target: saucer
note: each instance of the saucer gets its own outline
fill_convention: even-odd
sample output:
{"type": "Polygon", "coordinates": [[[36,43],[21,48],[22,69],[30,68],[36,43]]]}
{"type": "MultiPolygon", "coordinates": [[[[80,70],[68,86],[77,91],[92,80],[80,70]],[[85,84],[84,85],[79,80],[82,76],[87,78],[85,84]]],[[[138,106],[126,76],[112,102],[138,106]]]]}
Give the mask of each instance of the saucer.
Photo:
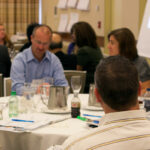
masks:
{"type": "Polygon", "coordinates": [[[87,106],[83,109],[93,111],[103,111],[103,108],[101,107],[89,106],[87,106]]]}

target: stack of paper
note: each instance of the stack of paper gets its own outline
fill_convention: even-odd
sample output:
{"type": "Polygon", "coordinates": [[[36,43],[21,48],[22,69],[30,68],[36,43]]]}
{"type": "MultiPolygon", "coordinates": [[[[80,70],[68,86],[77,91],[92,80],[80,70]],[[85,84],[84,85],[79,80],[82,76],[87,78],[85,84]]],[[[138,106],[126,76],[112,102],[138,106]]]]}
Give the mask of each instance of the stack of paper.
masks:
{"type": "Polygon", "coordinates": [[[42,126],[56,122],[58,122],[64,120],[68,118],[71,118],[67,115],[52,115],[40,113],[36,113],[32,114],[27,114],[21,115],[17,117],[8,119],[9,120],[1,120],[0,123],[0,130],[14,131],[19,131],[26,132],[31,131],[42,126]]]}

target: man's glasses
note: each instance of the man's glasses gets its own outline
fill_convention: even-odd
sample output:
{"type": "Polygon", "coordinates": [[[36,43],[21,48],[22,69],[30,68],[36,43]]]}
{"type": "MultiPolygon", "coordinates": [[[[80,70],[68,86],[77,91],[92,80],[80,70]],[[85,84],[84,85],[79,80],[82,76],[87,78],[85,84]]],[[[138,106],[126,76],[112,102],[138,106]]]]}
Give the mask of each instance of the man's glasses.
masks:
{"type": "Polygon", "coordinates": [[[44,42],[44,43],[40,41],[36,40],[34,40],[37,44],[45,46],[49,46],[50,42],[44,42]]]}

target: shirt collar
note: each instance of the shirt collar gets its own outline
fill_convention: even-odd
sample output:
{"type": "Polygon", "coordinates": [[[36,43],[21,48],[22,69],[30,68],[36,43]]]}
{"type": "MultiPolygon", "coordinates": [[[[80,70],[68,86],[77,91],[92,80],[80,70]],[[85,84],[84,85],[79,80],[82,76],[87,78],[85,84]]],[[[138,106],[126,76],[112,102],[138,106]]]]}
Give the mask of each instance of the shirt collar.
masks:
{"type": "MultiPolygon", "coordinates": [[[[37,60],[34,56],[32,52],[31,45],[29,48],[29,52],[27,54],[27,62],[29,62],[33,60],[36,60],[37,62],[37,60]]],[[[49,58],[49,54],[48,50],[47,50],[43,59],[41,60],[43,61],[47,59],[47,60],[51,60],[49,58]]]]}
{"type": "Polygon", "coordinates": [[[100,125],[104,125],[113,123],[122,122],[136,120],[136,119],[139,120],[145,120],[146,118],[145,119],[146,115],[146,112],[143,110],[132,110],[130,111],[126,111],[116,112],[105,114],[105,115],[100,121],[100,125]]]}

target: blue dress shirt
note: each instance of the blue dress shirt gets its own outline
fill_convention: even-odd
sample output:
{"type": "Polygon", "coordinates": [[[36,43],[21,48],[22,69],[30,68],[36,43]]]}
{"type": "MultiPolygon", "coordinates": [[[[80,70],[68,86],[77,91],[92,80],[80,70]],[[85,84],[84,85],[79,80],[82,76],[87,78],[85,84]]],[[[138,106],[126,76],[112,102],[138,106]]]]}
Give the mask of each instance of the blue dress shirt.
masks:
{"type": "Polygon", "coordinates": [[[68,84],[64,74],[64,71],[61,63],[57,57],[53,54],[47,50],[45,54],[45,56],[42,61],[39,62],[34,56],[33,57],[32,51],[30,46],[29,48],[18,54],[13,61],[12,67],[11,68],[11,72],[10,76],[12,80],[12,91],[16,91],[17,95],[21,95],[22,93],[22,88],[25,82],[31,83],[33,79],[41,79],[45,77],[52,77],[54,80],[54,85],[59,86],[68,86],[68,84]]]}

